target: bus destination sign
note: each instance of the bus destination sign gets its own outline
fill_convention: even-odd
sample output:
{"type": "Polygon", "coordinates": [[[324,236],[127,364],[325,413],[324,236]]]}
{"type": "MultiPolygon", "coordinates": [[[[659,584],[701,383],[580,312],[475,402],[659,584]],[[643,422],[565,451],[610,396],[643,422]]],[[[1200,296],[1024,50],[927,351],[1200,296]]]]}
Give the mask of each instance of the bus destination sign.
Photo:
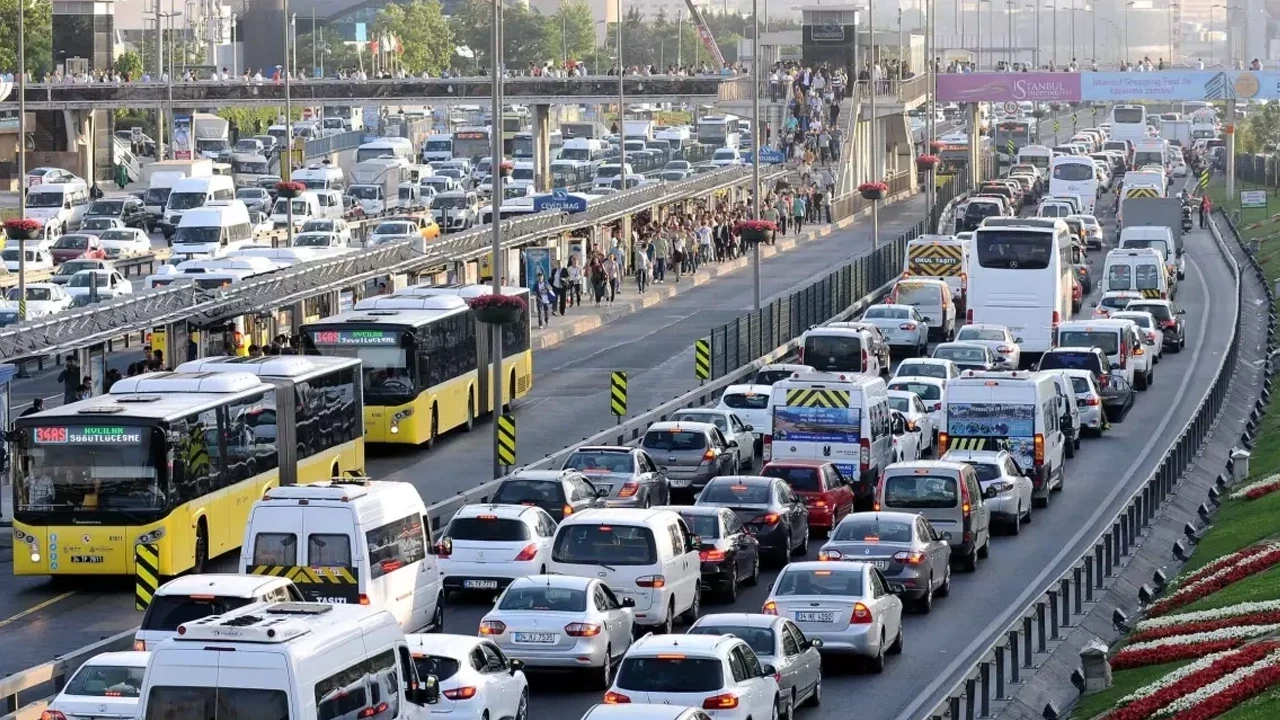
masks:
{"type": "Polygon", "coordinates": [[[357,345],[380,346],[393,346],[398,344],[397,333],[381,330],[334,330],[332,331],[317,331],[313,333],[313,342],[318,345],[357,345]]]}
{"type": "Polygon", "coordinates": [[[33,428],[33,437],[36,444],[100,445],[105,444],[141,444],[143,437],[143,428],[114,426],[52,426],[33,428]]]}

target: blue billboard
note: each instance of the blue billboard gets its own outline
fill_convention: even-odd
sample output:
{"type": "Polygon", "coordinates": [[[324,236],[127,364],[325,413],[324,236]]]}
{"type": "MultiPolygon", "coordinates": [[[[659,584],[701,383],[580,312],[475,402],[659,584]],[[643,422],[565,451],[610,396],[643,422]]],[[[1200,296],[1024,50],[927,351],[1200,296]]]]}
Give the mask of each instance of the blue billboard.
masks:
{"type": "Polygon", "coordinates": [[[565,188],[556,188],[548,195],[539,195],[533,199],[534,212],[541,212],[554,210],[572,214],[584,212],[588,209],[588,199],[583,196],[569,193],[565,188]]]}

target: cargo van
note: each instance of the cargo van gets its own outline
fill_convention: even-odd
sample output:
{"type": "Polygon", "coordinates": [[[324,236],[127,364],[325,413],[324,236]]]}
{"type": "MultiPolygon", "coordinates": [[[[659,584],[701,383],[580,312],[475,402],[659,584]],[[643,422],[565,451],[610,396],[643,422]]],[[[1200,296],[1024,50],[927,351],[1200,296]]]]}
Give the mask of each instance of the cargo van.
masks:
{"type": "Polygon", "coordinates": [[[1131,290],[1139,292],[1147,299],[1173,299],[1169,273],[1163,256],[1157,249],[1146,247],[1142,248],[1122,249],[1111,250],[1107,255],[1104,264],[1101,287],[1103,292],[1131,290]]]}
{"type": "Polygon", "coordinates": [[[928,340],[935,342],[945,342],[954,338],[956,329],[957,315],[949,283],[942,279],[924,278],[912,276],[899,280],[890,293],[886,303],[913,306],[923,317],[928,326],[928,340]]]}
{"type": "Polygon", "coordinates": [[[169,195],[176,184],[187,177],[185,173],[178,171],[165,171],[152,174],[149,186],[143,197],[144,205],[147,212],[156,224],[163,218],[169,195]]]}
{"type": "Polygon", "coordinates": [[[305,191],[293,199],[277,198],[270,217],[276,230],[287,228],[290,220],[288,204],[292,203],[292,220],[295,232],[300,232],[302,227],[309,220],[323,218],[320,202],[316,192],[312,191],[305,191]]]}
{"type": "Polygon", "coordinates": [[[1185,255],[1181,241],[1181,237],[1170,228],[1165,226],[1142,225],[1122,228],[1118,247],[1122,249],[1134,249],[1148,247],[1160,251],[1171,276],[1181,280],[1185,278],[1185,255]]]}
{"type": "Polygon", "coordinates": [[[847,327],[826,327],[818,326],[805,331],[800,339],[800,362],[820,372],[835,373],[863,373],[874,376],[887,376],[890,370],[888,366],[882,363],[876,347],[876,338],[866,329],[847,327]]]}
{"type": "Polygon", "coordinates": [[[410,483],[366,480],[337,480],[305,485],[293,485],[270,488],[251,508],[241,551],[240,571],[249,574],[283,576],[292,579],[305,597],[311,601],[355,605],[369,604],[389,610],[406,633],[429,627],[438,632],[442,630],[444,602],[442,580],[436,557],[438,553],[429,536],[425,503],[410,483]]]}
{"type": "Polygon", "coordinates": [[[86,184],[78,179],[70,182],[34,185],[28,191],[26,199],[26,218],[43,222],[47,236],[54,237],[79,228],[87,212],[90,202],[89,192],[86,184]]]}
{"type": "Polygon", "coordinates": [[[243,202],[234,200],[193,209],[185,212],[171,239],[172,254],[175,258],[190,259],[217,258],[252,245],[254,241],[253,231],[248,212],[243,202]]]}
{"type": "Polygon", "coordinates": [[[908,242],[905,274],[909,276],[917,276],[941,279],[946,282],[950,289],[953,302],[963,308],[967,291],[970,257],[970,241],[958,239],[953,235],[925,235],[908,242]]]}
{"type": "Polygon", "coordinates": [[[923,460],[890,465],[877,491],[876,511],[898,511],[922,515],[951,548],[951,557],[959,561],[962,569],[968,572],[976,571],[977,560],[988,556],[991,539],[991,519],[975,469],[967,463],[948,461],[923,460]]]}
{"type": "Polygon", "coordinates": [[[305,168],[292,171],[290,177],[292,181],[301,183],[309,190],[333,190],[342,191],[346,186],[345,177],[341,169],[333,165],[313,164],[305,168]]]}
{"type": "Polygon", "coordinates": [[[183,214],[189,210],[202,207],[213,202],[234,200],[236,191],[234,181],[231,177],[218,175],[187,178],[178,181],[173,187],[167,200],[163,216],[156,225],[160,228],[165,238],[171,238],[181,222],[183,214]]]}
{"type": "Polygon", "coordinates": [[[1154,356],[1146,347],[1140,330],[1133,321],[1125,319],[1091,319],[1065,322],[1057,330],[1056,345],[1063,348],[1074,347],[1097,348],[1105,354],[1112,367],[1118,369],[1125,381],[1139,390],[1145,390],[1152,379],[1154,356]]]}

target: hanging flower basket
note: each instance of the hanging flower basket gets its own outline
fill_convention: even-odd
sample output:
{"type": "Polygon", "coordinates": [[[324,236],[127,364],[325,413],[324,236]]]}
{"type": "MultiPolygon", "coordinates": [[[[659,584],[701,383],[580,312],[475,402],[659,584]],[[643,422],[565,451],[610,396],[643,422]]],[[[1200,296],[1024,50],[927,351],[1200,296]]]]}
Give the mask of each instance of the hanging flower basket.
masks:
{"type": "Polygon", "coordinates": [[[945,146],[942,142],[934,141],[930,143],[930,151],[933,153],[937,153],[943,150],[945,146]]]}
{"type": "Polygon", "coordinates": [[[283,198],[290,199],[299,197],[307,188],[302,183],[290,181],[283,181],[276,183],[275,188],[278,197],[283,198]]]}
{"type": "Polygon", "coordinates": [[[931,171],[940,163],[940,159],[938,156],[931,154],[921,154],[916,160],[917,168],[921,171],[931,171]]]}
{"type": "Polygon", "coordinates": [[[525,300],[519,296],[496,294],[485,294],[469,299],[468,304],[477,320],[482,323],[496,325],[505,325],[517,322],[527,307],[525,300]]]}
{"type": "Polygon", "coordinates": [[[4,222],[5,235],[10,239],[17,240],[28,240],[40,238],[42,231],[42,225],[38,221],[31,219],[11,219],[4,222]]]}
{"type": "Polygon", "coordinates": [[[744,220],[735,224],[733,230],[744,241],[753,243],[768,242],[772,240],[777,229],[776,223],[765,220],[744,220]]]}
{"type": "Polygon", "coordinates": [[[514,167],[513,163],[508,161],[504,161],[499,164],[499,172],[502,177],[509,177],[513,174],[514,167]]]}
{"type": "Polygon", "coordinates": [[[877,181],[859,184],[858,191],[865,200],[877,201],[884,199],[889,189],[887,184],[877,181]]]}

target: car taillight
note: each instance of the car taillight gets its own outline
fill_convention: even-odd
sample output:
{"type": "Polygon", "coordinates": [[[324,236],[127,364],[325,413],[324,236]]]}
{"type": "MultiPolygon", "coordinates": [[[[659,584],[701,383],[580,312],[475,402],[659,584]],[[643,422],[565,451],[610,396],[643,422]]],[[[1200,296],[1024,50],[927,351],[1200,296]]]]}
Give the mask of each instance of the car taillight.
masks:
{"type": "Polygon", "coordinates": [[[636,582],[637,586],[642,587],[658,589],[665,587],[665,577],[662,575],[652,575],[648,576],[643,576],[637,579],[636,582]]]}
{"type": "Polygon", "coordinates": [[[962,513],[965,518],[969,517],[972,507],[971,502],[971,498],[967,484],[962,482],[960,485],[961,491],[962,513]]]}
{"type": "Polygon", "coordinates": [[[818,561],[833,561],[842,559],[843,555],[839,550],[833,549],[828,550],[821,550],[818,555],[818,561]]]}
{"type": "Polygon", "coordinates": [[[591,623],[579,623],[575,622],[565,626],[565,631],[569,636],[576,637],[594,637],[600,634],[602,629],[600,625],[591,623]]]}
{"type": "Polygon", "coordinates": [[[966,308],[966,324],[974,324],[974,311],[970,308],[966,308]]]}
{"type": "Polygon", "coordinates": [[[911,322],[900,324],[899,328],[900,330],[911,331],[915,330],[917,328],[916,323],[911,322]]]}
{"type": "Polygon", "coordinates": [[[714,449],[707,449],[704,454],[702,460],[704,463],[714,461],[718,456],[718,451],[714,449]]]}
{"type": "Polygon", "coordinates": [[[537,554],[538,546],[535,544],[530,544],[522,549],[520,553],[513,559],[517,562],[523,562],[533,560],[537,554]]]}
{"type": "Polygon", "coordinates": [[[772,435],[764,435],[762,442],[762,460],[765,464],[771,461],[772,449],[772,435]]]}
{"type": "Polygon", "coordinates": [[[922,564],[926,560],[926,556],[923,552],[912,551],[910,552],[899,552],[893,555],[893,559],[900,562],[912,565],[922,564]]]}
{"type": "Polygon", "coordinates": [[[802,345],[798,350],[798,362],[802,365],[804,362],[804,357],[805,351],[802,345]]]}
{"type": "Polygon", "coordinates": [[[626,498],[634,496],[638,491],[638,483],[629,481],[624,483],[619,492],[619,497],[626,498]]]}
{"type": "Polygon", "coordinates": [[[873,618],[870,608],[866,605],[857,601],[854,605],[850,620],[850,624],[868,624],[872,622],[873,618]]]}
{"type": "Polygon", "coordinates": [[[861,354],[861,366],[864,372],[869,368],[869,353],[864,349],[861,354]]]}
{"type": "Polygon", "coordinates": [[[778,612],[776,602],[772,601],[767,601],[762,608],[762,614],[767,615],[778,615],[778,612]]]}
{"type": "Polygon", "coordinates": [[[932,406],[931,410],[934,411],[940,411],[942,408],[942,404],[941,402],[937,402],[932,406]]]}
{"type": "Polygon", "coordinates": [[[389,706],[385,703],[380,703],[376,706],[366,707],[358,713],[358,717],[362,720],[366,718],[371,718],[386,712],[389,706]]]}
{"type": "Polygon", "coordinates": [[[1051,323],[1051,336],[1056,337],[1057,333],[1057,329],[1060,323],[1060,313],[1056,310],[1052,312],[1051,323]]]}
{"type": "Polygon", "coordinates": [[[1095,396],[1089,396],[1085,401],[1085,406],[1096,406],[1100,405],[1100,399],[1095,396]]]}
{"type": "Polygon", "coordinates": [[[948,433],[944,432],[938,432],[938,453],[945,453],[947,448],[949,437],[948,433]]]}
{"type": "Polygon", "coordinates": [[[565,517],[569,516],[573,514],[574,510],[572,506],[565,504],[562,508],[562,512],[565,517]]]}
{"type": "Polygon", "coordinates": [[[483,621],[479,627],[479,633],[482,635],[500,635],[505,633],[506,627],[504,623],[500,621],[483,621]]]}
{"type": "Polygon", "coordinates": [[[364,606],[368,606],[372,604],[367,594],[362,593],[358,595],[358,604],[364,606]]]}
{"type": "Polygon", "coordinates": [[[473,698],[477,693],[477,688],[473,686],[464,686],[457,688],[443,691],[442,695],[451,700],[465,700],[473,698]]]}
{"type": "Polygon", "coordinates": [[[699,553],[701,562],[718,562],[723,561],[725,557],[725,552],[718,550],[704,550],[699,553]]]}
{"type": "Polygon", "coordinates": [[[818,498],[808,498],[806,502],[816,508],[826,508],[828,505],[826,501],[822,499],[818,498]]]}
{"type": "Polygon", "coordinates": [[[1176,328],[1176,320],[1161,320],[1160,323],[1160,327],[1164,329],[1171,329],[1176,328]]]}
{"type": "Polygon", "coordinates": [[[967,292],[967,287],[968,277],[966,273],[961,273],[960,276],[961,290],[963,294],[967,292]]]}
{"type": "Polygon", "coordinates": [[[772,526],[778,524],[780,521],[780,515],[776,513],[770,513],[760,516],[752,520],[752,523],[764,524],[772,526]]]}
{"type": "Polygon", "coordinates": [[[65,715],[61,712],[56,710],[46,710],[41,713],[40,720],[67,720],[65,715]]]}
{"type": "Polygon", "coordinates": [[[1122,343],[1120,347],[1120,360],[1119,365],[1122,370],[1127,367],[1127,359],[1129,355],[1129,348],[1127,343],[1122,343]]]}
{"type": "Polygon", "coordinates": [[[734,694],[728,693],[709,697],[703,701],[702,708],[707,710],[726,709],[733,709],[738,707],[739,703],[739,698],[734,694]]]}
{"type": "Polygon", "coordinates": [[[132,647],[133,651],[146,651],[146,645],[145,641],[139,640],[135,640],[132,647]]]}
{"type": "Polygon", "coordinates": [[[1009,354],[1014,351],[1014,347],[1006,346],[1002,346],[997,347],[997,352],[1001,354],[1009,354]]]}
{"type": "Polygon", "coordinates": [[[860,440],[860,468],[862,471],[866,471],[870,465],[871,455],[871,450],[870,441],[867,437],[860,440]]]}
{"type": "Polygon", "coordinates": [[[632,702],[629,696],[624,695],[613,691],[608,691],[603,698],[603,704],[629,704],[632,702]]]}
{"type": "Polygon", "coordinates": [[[1037,433],[1034,437],[1034,461],[1035,465],[1039,466],[1044,464],[1045,458],[1044,435],[1037,433]]]}

